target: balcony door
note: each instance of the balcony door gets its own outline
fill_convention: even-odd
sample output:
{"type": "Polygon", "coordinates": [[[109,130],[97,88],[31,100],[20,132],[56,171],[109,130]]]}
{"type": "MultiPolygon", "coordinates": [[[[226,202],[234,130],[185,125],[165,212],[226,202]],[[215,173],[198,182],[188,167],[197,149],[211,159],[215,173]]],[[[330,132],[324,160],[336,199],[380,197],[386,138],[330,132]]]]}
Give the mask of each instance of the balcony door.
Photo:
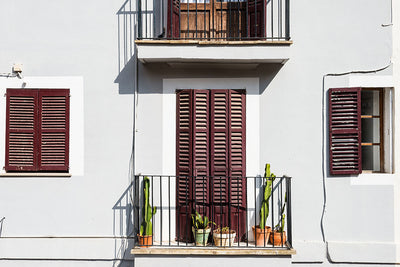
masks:
{"type": "Polygon", "coordinates": [[[220,40],[239,40],[253,38],[260,38],[265,37],[265,26],[266,0],[168,0],[168,38],[195,40],[207,40],[211,39],[220,40]]]}
{"type": "Polygon", "coordinates": [[[245,177],[246,133],[246,96],[244,90],[178,90],[177,96],[176,152],[177,194],[177,238],[181,241],[192,241],[191,214],[196,210],[203,215],[207,216],[219,226],[229,226],[237,231],[239,238],[243,238],[245,233],[246,185],[245,177]]]}

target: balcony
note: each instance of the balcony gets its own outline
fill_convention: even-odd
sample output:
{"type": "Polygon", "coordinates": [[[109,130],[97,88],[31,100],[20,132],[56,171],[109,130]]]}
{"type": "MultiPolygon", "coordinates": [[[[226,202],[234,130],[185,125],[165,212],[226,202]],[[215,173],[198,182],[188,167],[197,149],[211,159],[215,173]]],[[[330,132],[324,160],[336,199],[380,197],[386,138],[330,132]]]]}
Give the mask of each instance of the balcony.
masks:
{"type": "Polygon", "coordinates": [[[138,58],[143,62],[184,62],[239,63],[285,63],[289,58],[288,46],[292,43],[290,39],[290,0],[175,0],[163,1],[137,0],[137,37],[136,42],[138,49],[138,58]]]}
{"type": "Polygon", "coordinates": [[[214,177],[196,176],[192,177],[160,176],[135,176],[135,203],[134,212],[135,228],[138,232],[143,222],[145,209],[143,209],[146,197],[144,191],[145,179],[149,185],[147,192],[149,193],[148,200],[151,210],[156,209],[156,213],[152,216],[151,223],[152,241],[142,246],[137,245],[132,250],[132,254],[178,254],[201,255],[205,254],[264,255],[291,255],[295,253],[292,247],[291,183],[291,177],[264,178],[260,177],[214,177]],[[261,203],[269,205],[269,215],[266,221],[266,225],[282,229],[274,235],[260,235],[261,240],[255,242],[252,227],[260,224],[261,203]],[[214,223],[209,224],[211,234],[202,241],[194,240],[194,236],[197,226],[193,224],[192,216],[197,212],[204,220],[205,216],[214,223]],[[235,231],[235,236],[229,235],[225,243],[220,243],[215,239],[213,231],[223,227],[235,231]],[[263,202],[267,180],[272,192],[267,201],[263,202]],[[286,237],[284,241],[279,243],[277,240],[286,237]]]}

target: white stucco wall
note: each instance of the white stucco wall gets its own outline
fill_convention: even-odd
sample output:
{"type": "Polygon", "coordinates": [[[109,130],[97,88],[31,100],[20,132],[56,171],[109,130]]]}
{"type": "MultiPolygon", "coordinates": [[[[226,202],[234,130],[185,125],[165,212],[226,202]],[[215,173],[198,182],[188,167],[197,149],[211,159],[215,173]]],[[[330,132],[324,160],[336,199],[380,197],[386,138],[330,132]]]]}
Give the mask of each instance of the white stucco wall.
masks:
{"type": "MultiPolygon", "coordinates": [[[[135,64],[133,58],[136,15],[133,1],[23,0],[3,0],[0,12],[0,73],[10,72],[13,63],[21,63],[29,87],[71,87],[74,127],[71,134],[71,177],[33,178],[0,177],[0,219],[4,217],[0,239],[0,260],[1,266],[76,266],[130,266],[134,262],[122,263],[116,259],[134,259],[129,253],[131,242],[124,237],[132,233],[130,174],[174,174],[174,142],[166,142],[174,136],[173,117],[169,116],[173,109],[174,96],[169,93],[176,88],[252,88],[247,112],[250,123],[247,130],[251,154],[247,158],[248,175],[262,174],[265,162],[269,162],[275,174],[292,176],[293,234],[296,256],[284,258],[230,258],[228,262],[239,265],[258,264],[284,266],[312,263],[319,266],[329,266],[341,261],[342,265],[361,266],[366,263],[400,263],[400,230],[398,166],[399,162],[399,110],[394,102],[394,174],[363,174],[356,177],[328,177],[326,166],[326,91],[331,87],[363,85],[393,87],[395,102],[399,99],[399,36],[398,24],[399,2],[394,0],[394,26],[381,26],[391,22],[390,0],[291,1],[291,32],[293,43],[284,53],[289,59],[284,65],[261,62],[254,64],[215,64],[179,65],[159,63],[139,64],[138,98],[134,102],[135,64]],[[390,64],[392,53],[394,66],[376,73],[356,74],[323,78],[326,74],[376,70],[390,64]],[[133,141],[134,105],[137,109],[136,137],[133,141]],[[52,261],[65,258],[71,262],[52,261]],[[133,144],[136,152],[132,155],[133,144]]],[[[225,266],[224,258],[192,258],[155,258],[137,257],[134,266],[155,266],[161,262],[166,266],[185,265],[225,266]]],[[[20,87],[18,78],[0,78],[0,167],[4,165],[4,92],[6,87],[20,87]]],[[[216,58],[218,54],[210,54],[207,58],[216,58]]]]}

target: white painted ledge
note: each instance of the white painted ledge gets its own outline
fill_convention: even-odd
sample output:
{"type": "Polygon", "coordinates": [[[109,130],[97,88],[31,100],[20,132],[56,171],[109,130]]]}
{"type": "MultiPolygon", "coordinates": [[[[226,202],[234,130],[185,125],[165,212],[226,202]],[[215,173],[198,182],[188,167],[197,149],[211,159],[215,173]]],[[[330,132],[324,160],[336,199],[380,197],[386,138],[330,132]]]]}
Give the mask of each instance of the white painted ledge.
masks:
{"type": "Polygon", "coordinates": [[[245,45],[232,45],[228,44],[212,45],[205,45],[197,43],[173,44],[161,44],[150,43],[137,43],[138,55],[138,59],[143,63],[161,62],[172,63],[182,63],[186,62],[197,63],[277,63],[284,64],[290,57],[290,45],[265,45],[261,44],[245,45]]]}
{"type": "Polygon", "coordinates": [[[396,254],[396,243],[386,242],[328,242],[328,253],[332,262],[339,263],[376,263],[393,264],[397,263],[396,254]]]}
{"type": "Polygon", "coordinates": [[[283,248],[282,249],[278,248],[261,249],[257,248],[226,248],[208,247],[204,248],[192,247],[188,248],[164,247],[152,247],[150,248],[135,248],[131,250],[131,254],[138,255],[202,255],[225,255],[248,256],[270,256],[274,255],[279,256],[290,256],[296,254],[296,250],[283,248]]]}

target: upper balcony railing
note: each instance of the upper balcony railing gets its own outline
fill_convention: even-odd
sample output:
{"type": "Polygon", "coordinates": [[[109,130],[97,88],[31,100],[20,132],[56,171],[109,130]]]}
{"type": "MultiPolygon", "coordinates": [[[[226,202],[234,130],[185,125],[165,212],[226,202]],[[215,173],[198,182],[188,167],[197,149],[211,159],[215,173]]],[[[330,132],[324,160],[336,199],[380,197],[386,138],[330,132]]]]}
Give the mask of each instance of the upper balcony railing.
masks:
{"type": "Polygon", "coordinates": [[[189,40],[212,41],[290,41],[290,0],[138,0],[137,4],[138,19],[137,23],[138,29],[137,36],[139,40],[189,40]]]}

